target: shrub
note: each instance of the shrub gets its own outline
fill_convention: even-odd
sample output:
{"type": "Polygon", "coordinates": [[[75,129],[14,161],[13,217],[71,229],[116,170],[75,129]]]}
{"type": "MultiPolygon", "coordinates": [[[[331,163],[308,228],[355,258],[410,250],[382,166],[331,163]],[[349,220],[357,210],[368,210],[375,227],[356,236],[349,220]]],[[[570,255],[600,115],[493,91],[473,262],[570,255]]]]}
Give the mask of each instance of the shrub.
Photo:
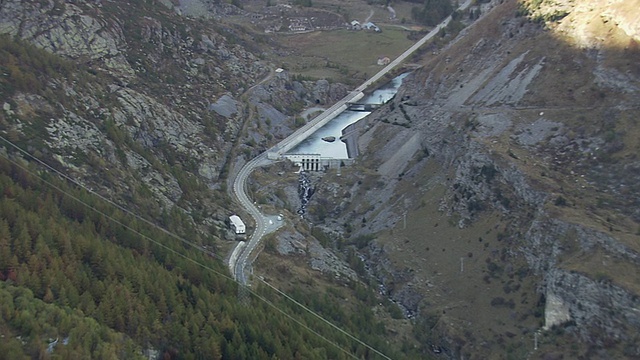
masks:
{"type": "Polygon", "coordinates": [[[412,16],[416,21],[428,26],[434,26],[441,22],[443,19],[453,12],[453,6],[449,0],[432,0],[428,1],[425,1],[423,8],[417,7],[412,8],[412,16]]]}
{"type": "Polygon", "coordinates": [[[559,206],[567,206],[567,202],[565,198],[561,195],[557,197],[554,202],[554,205],[559,206]]]}

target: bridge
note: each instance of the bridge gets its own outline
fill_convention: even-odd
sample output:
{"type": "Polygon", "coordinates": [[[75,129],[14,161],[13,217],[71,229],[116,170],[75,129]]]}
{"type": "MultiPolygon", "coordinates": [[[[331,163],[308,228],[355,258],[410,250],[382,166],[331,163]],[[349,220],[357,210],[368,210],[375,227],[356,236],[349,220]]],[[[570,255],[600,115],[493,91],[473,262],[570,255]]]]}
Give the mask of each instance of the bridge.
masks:
{"type": "Polygon", "coordinates": [[[377,104],[357,103],[347,103],[347,110],[354,111],[366,112],[370,112],[378,108],[384,104],[377,104]]]}

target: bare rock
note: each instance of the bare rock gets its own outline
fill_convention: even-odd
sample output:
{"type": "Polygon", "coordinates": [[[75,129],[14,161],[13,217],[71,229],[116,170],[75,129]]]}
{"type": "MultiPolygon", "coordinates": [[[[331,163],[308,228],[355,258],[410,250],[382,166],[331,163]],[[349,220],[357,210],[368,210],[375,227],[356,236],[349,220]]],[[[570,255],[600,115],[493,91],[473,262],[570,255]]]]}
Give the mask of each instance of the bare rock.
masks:
{"type": "Polygon", "coordinates": [[[284,231],[278,234],[277,240],[276,249],[280,255],[302,255],[306,254],[307,247],[305,243],[305,237],[299,233],[294,231],[284,231]]]}
{"type": "MultiPolygon", "coordinates": [[[[29,41],[39,47],[54,53],[76,59],[82,57],[94,60],[102,60],[105,66],[121,75],[132,75],[133,71],[124,57],[120,49],[125,43],[122,30],[116,21],[109,23],[105,20],[89,15],[78,6],[68,2],[42,2],[30,3],[14,0],[9,0],[0,6],[0,33],[6,33],[29,41]]],[[[90,3],[84,3],[85,7],[94,7],[90,3]]]]}
{"type": "Polygon", "coordinates": [[[238,113],[238,104],[236,100],[231,96],[229,94],[225,94],[218,99],[215,103],[211,104],[209,109],[224,117],[228,118],[233,115],[238,113]]]}

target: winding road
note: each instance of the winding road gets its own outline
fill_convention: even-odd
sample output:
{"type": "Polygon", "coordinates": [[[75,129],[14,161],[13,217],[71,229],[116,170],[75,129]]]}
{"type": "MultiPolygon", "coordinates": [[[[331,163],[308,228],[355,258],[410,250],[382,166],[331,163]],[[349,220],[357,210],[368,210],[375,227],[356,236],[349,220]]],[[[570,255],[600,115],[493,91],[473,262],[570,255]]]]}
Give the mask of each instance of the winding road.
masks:
{"type": "Polygon", "coordinates": [[[246,277],[244,270],[247,266],[247,262],[250,255],[258,244],[266,232],[266,225],[269,220],[259,210],[249,198],[246,192],[246,186],[247,180],[251,172],[257,167],[266,165],[270,163],[266,156],[266,152],[248,162],[240,171],[237,175],[233,184],[233,191],[241,206],[253,217],[255,224],[255,229],[250,239],[244,248],[241,247],[236,259],[231,259],[229,264],[232,270],[235,279],[242,284],[247,284],[246,277]]]}
{"type": "MultiPolygon", "coordinates": [[[[280,156],[308,136],[320,126],[332,118],[337,113],[344,111],[346,104],[362,97],[365,89],[375,83],[428,41],[439,33],[441,29],[447,26],[453,17],[449,16],[421,39],[380,71],[342,99],[273,147],[246,163],[236,176],[233,182],[233,192],[240,205],[252,216],[255,222],[255,229],[251,237],[245,246],[238,244],[229,261],[229,267],[236,281],[243,285],[247,285],[246,268],[251,263],[250,256],[259,244],[263,236],[269,231],[275,231],[281,224],[281,219],[274,216],[263,215],[247,195],[246,189],[248,177],[256,168],[270,164],[275,161],[268,158],[268,154],[274,154],[280,156]],[[274,217],[278,223],[274,224],[274,217]]],[[[461,11],[467,9],[473,0],[467,0],[457,9],[461,11]]]]}

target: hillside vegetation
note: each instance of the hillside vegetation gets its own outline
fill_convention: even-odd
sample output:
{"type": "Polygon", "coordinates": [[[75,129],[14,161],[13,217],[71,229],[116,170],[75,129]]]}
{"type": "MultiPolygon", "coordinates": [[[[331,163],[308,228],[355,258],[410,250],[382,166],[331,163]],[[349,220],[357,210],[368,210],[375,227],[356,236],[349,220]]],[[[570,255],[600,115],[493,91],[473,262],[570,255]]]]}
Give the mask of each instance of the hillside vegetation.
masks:
{"type": "Polygon", "coordinates": [[[264,210],[285,215],[287,225],[265,240],[249,290],[235,286],[222,262],[236,240],[224,223],[230,214],[240,212],[227,188],[239,167],[305,122],[298,114],[306,107],[327,106],[346,94],[353,85],[380,68],[375,59],[399,53],[445,15],[450,4],[445,1],[378,2],[303,1],[294,6],[261,1],[108,1],[6,0],[0,3],[0,132],[3,138],[0,168],[0,358],[137,358],[145,356],[167,359],[232,358],[330,359],[379,357],[373,347],[391,358],[542,359],[640,358],[640,253],[639,110],[640,88],[638,8],[632,1],[509,0],[477,1],[412,58],[414,69],[394,99],[356,126],[360,154],[354,166],[309,176],[315,191],[304,217],[297,216],[299,175],[284,162],[253,172],[250,187],[252,197],[264,210]],[[287,30],[293,19],[326,19],[315,31],[303,34],[287,30]],[[376,21],[383,33],[357,32],[341,27],[352,19],[376,21]],[[307,307],[372,348],[321,321],[299,305],[307,307]],[[59,179],[51,169],[63,172],[83,187],[59,179]],[[285,301],[272,285],[290,294],[285,301]],[[348,79],[341,84],[317,78],[348,79]],[[264,33],[280,25],[277,35],[264,33]]]}
{"type": "MultiPolygon", "coordinates": [[[[220,19],[218,11],[237,11],[221,3],[211,9],[214,19],[183,16],[162,2],[8,1],[0,3],[0,130],[2,137],[0,226],[1,334],[5,340],[0,345],[9,358],[139,358],[143,356],[180,359],[205,358],[318,358],[376,357],[371,350],[273,292],[268,286],[254,285],[255,293],[239,291],[223,263],[228,250],[236,244],[223,221],[238,210],[227,192],[227,181],[243,162],[291,132],[297,121],[294,116],[307,104],[329,104],[346,94],[346,85],[273,72],[276,66],[264,59],[265,39],[220,19]],[[83,186],[83,190],[55,177],[53,168],[83,186]],[[97,195],[114,202],[104,203],[97,195]]],[[[379,302],[372,290],[355,280],[327,290],[321,298],[313,286],[291,290],[294,298],[322,315],[342,329],[394,359],[419,357],[411,338],[403,342],[388,342],[389,329],[373,306],[379,302]]],[[[398,311],[389,303],[388,311],[398,311]]]]}
{"type": "MultiPolygon", "coordinates": [[[[368,350],[330,328],[267,289],[260,289],[262,300],[248,294],[238,300],[238,289],[223,264],[196,248],[186,247],[184,243],[97,200],[91,194],[71,188],[50,175],[41,179],[3,157],[0,161],[0,191],[4,195],[0,201],[0,289],[1,305],[0,332],[6,340],[0,343],[0,349],[11,359],[48,357],[47,345],[57,339],[61,340],[52,352],[58,357],[108,359],[141,358],[143,351],[158,351],[164,359],[219,358],[269,359],[274,357],[290,359],[348,359],[351,351],[358,356],[367,356],[368,350]],[[328,340],[304,329],[299,324],[305,324],[328,340]],[[281,311],[295,316],[296,322],[284,316],[281,311]]],[[[366,308],[346,313],[340,310],[338,302],[326,298],[312,306],[321,313],[333,308],[334,321],[393,358],[404,358],[401,354],[384,342],[384,324],[374,325],[372,314],[366,308]]]]}
{"type": "MultiPolygon", "coordinates": [[[[443,353],[450,358],[576,358],[637,358],[640,354],[639,341],[640,275],[640,232],[638,173],[638,127],[640,84],[638,21],[638,9],[629,1],[505,1],[481,4],[471,10],[485,14],[442,50],[435,48],[422,58],[423,67],[409,76],[394,100],[358,124],[361,157],[354,168],[332,171],[315,182],[315,191],[307,215],[317,238],[330,245],[383,295],[403,306],[425,351],[443,353]],[[537,336],[538,350],[532,346],[537,336]]],[[[283,250],[275,255],[287,259],[283,250]]]]}

